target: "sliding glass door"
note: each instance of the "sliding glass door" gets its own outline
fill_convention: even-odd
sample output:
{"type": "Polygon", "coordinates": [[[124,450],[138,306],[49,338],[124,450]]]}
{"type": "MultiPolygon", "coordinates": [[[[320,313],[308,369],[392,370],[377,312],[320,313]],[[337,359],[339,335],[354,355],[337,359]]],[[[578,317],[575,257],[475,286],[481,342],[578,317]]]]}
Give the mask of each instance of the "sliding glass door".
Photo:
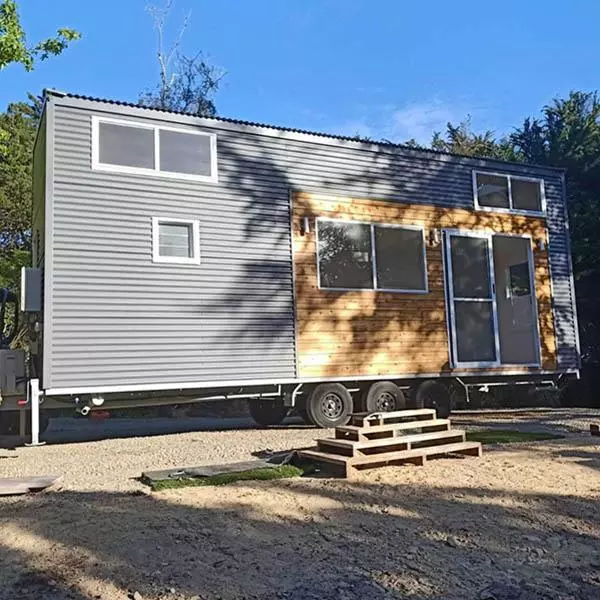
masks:
{"type": "Polygon", "coordinates": [[[445,242],[446,274],[452,359],[455,366],[462,367],[492,366],[500,363],[497,313],[494,278],[492,244],[492,236],[487,234],[445,231],[445,242]]]}

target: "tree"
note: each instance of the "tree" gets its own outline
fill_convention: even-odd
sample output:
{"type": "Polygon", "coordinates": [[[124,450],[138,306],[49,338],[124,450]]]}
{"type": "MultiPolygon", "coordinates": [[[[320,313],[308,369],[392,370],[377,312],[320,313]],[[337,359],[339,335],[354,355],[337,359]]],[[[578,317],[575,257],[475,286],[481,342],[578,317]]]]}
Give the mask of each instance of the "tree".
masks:
{"type": "Polygon", "coordinates": [[[141,93],[138,103],[149,107],[188,113],[203,116],[215,116],[216,108],[212,98],[216,92],[224,75],[223,71],[211,65],[201,52],[191,56],[181,53],[181,42],[189,24],[191,14],[187,15],[175,41],[165,50],[165,24],[173,4],[172,0],[169,0],[163,9],[153,5],[146,7],[151,16],[157,35],[157,56],[159,67],[159,82],[155,89],[141,93]]]}
{"type": "Polygon", "coordinates": [[[32,180],[32,160],[33,146],[41,110],[41,100],[29,94],[30,103],[11,103],[4,113],[0,113],[0,130],[4,135],[0,137],[0,220],[2,227],[0,234],[0,287],[18,288],[21,266],[29,264],[32,180]]]}
{"type": "Polygon", "coordinates": [[[565,168],[567,175],[567,203],[569,215],[571,241],[582,352],[585,361],[597,364],[600,360],[600,277],[600,199],[600,100],[597,93],[571,92],[566,99],[557,99],[543,108],[541,118],[525,119],[523,125],[509,137],[516,156],[523,161],[565,168]]]}
{"type": "Polygon", "coordinates": [[[32,71],[36,59],[45,60],[51,56],[59,55],[66,49],[71,42],[80,39],[80,33],[70,28],[64,28],[58,29],[56,37],[45,39],[32,46],[27,43],[25,32],[21,24],[16,2],[15,0],[3,0],[0,4],[0,70],[12,63],[21,63],[27,71],[32,71]]]}
{"type": "Polygon", "coordinates": [[[496,140],[494,133],[488,130],[478,135],[471,130],[471,117],[467,115],[467,118],[456,125],[449,122],[447,125],[445,135],[440,132],[434,132],[430,148],[441,151],[470,156],[477,156],[509,160],[513,160],[512,150],[508,141],[504,139],[496,140]]]}
{"type": "Polygon", "coordinates": [[[600,100],[596,93],[573,92],[565,99],[556,99],[543,109],[541,119],[525,119],[523,125],[510,136],[515,153],[524,161],[566,168],[568,180],[568,201],[575,271],[577,278],[595,273],[600,277],[600,237],[597,232],[600,221],[600,203],[597,198],[600,187],[600,100]]]}

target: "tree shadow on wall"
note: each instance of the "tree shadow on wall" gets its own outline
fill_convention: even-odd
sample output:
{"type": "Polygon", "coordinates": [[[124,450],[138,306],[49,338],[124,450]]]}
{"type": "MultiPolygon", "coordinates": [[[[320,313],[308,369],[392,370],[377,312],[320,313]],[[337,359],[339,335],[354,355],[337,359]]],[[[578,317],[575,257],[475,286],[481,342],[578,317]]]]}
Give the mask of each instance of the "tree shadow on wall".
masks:
{"type": "MultiPolygon", "coordinates": [[[[400,158],[387,148],[365,152],[361,168],[339,161],[337,170],[318,163],[322,156],[339,151],[315,146],[304,151],[304,161],[298,160],[291,142],[276,154],[273,149],[280,143],[253,138],[251,154],[240,151],[234,139],[219,139],[221,184],[234,186],[244,199],[245,227],[243,237],[231,241],[244,247],[247,257],[237,265],[238,283],[204,308],[228,314],[241,347],[259,349],[256,358],[264,367],[264,375],[323,377],[449,371],[442,244],[429,242],[429,232],[446,228],[491,229],[500,232],[529,233],[531,223],[524,217],[456,208],[472,202],[471,166],[433,156],[426,159],[416,156],[400,158]],[[369,222],[425,224],[428,294],[406,294],[366,291],[328,291],[318,290],[314,218],[320,216],[369,222]],[[447,206],[431,206],[435,192],[444,197],[447,206]],[[294,373],[294,339],[297,344],[299,372],[294,373]],[[303,232],[303,217],[309,217],[310,232],[303,232]],[[295,258],[294,271],[291,266],[292,244],[295,258]],[[294,309],[299,317],[294,323],[294,309]],[[239,292],[245,284],[247,292],[239,292]]],[[[537,289],[543,359],[546,366],[552,366],[554,350],[550,288],[537,289]]],[[[545,253],[534,252],[536,277],[547,279],[548,265],[545,253]]],[[[535,221],[536,233],[541,235],[541,221],[535,221]]],[[[218,344],[218,333],[213,341],[218,344]]]]}

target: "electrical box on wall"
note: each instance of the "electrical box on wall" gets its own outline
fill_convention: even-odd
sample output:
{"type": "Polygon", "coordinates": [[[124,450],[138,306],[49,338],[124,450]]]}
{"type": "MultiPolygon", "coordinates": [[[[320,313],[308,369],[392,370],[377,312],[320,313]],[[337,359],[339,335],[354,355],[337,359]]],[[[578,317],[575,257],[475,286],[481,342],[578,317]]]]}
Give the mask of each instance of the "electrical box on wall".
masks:
{"type": "Polygon", "coordinates": [[[21,274],[21,287],[20,310],[23,312],[41,312],[42,290],[42,277],[40,268],[32,268],[22,267],[21,274]]]}
{"type": "Polygon", "coordinates": [[[23,350],[16,350],[2,349],[0,352],[0,399],[4,396],[24,393],[25,389],[25,356],[23,350]]]}

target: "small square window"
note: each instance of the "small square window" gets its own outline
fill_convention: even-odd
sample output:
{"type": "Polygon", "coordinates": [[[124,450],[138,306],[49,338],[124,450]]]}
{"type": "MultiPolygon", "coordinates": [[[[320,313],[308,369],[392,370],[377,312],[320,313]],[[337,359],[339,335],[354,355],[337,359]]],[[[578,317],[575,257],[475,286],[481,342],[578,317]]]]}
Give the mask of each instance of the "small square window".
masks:
{"type": "Polygon", "coordinates": [[[158,262],[188,264],[199,264],[200,260],[199,243],[199,226],[198,221],[189,221],[177,219],[169,219],[153,218],[153,261],[158,262]]]}
{"type": "Polygon", "coordinates": [[[510,208],[508,184],[508,178],[504,176],[500,176],[481,173],[476,173],[477,198],[479,206],[498,208],[510,208]]]}
{"type": "Polygon", "coordinates": [[[517,210],[522,210],[536,212],[540,212],[542,209],[541,182],[515,178],[511,178],[512,207],[517,210]]]}

